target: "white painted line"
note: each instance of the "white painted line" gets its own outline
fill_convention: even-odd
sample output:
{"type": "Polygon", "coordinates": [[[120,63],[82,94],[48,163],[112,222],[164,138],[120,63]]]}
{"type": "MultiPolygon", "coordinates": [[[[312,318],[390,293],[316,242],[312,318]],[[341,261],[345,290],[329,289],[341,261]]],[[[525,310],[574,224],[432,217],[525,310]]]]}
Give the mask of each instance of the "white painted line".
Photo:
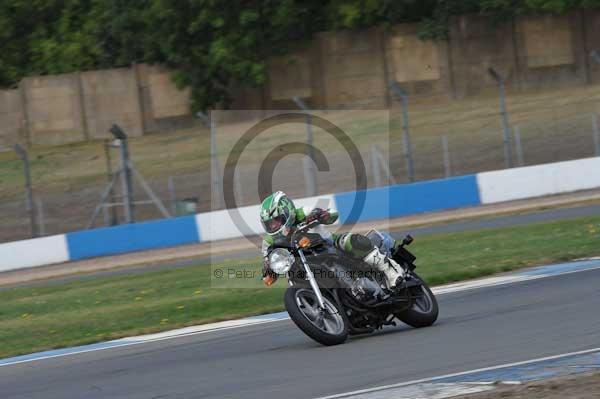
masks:
{"type": "Polygon", "coordinates": [[[414,385],[435,382],[443,379],[468,375],[483,372],[496,370],[504,368],[533,364],[534,363],[574,356],[600,352],[600,347],[597,348],[540,358],[525,361],[510,363],[489,367],[472,370],[416,380],[400,383],[359,390],[333,395],[316,398],[317,399],[357,398],[355,397],[366,398],[387,398],[390,396],[357,396],[373,393],[414,385]]]}
{"type": "Polygon", "coordinates": [[[511,275],[506,276],[492,277],[464,282],[460,282],[434,287],[432,288],[432,292],[437,295],[455,292],[465,291],[474,289],[483,288],[525,281],[527,276],[511,275]]]}
{"type": "Polygon", "coordinates": [[[268,322],[277,321],[277,319],[262,319],[264,320],[257,319],[255,320],[239,319],[237,320],[233,320],[189,327],[157,333],[139,336],[122,338],[118,341],[127,342],[136,342],[141,341],[148,342],[161,340],[171,338],[197,334],[239,327],[246,326],[268,322]]]}
{"type": "MultiPolygon", "coordinates": [[[[41,360],[68,356],[98,351],[117,348],[132,346],[146,343],[187,336],[226,330],[246,326],[256,325],[268,323],[277,320],[263,320],[242,324],[204,330],[190,333],[186,333],[175,335],[175,334],[167,336],[149,339],[145,339],[143,335],[140,340],[135,337],[131,337],[105,342],[106,346],[95,348],[88,348],[84,347],[78,348],[73,348],[73,351],[62,353],[42,355],[46,352],[41,352],[39,357],[35,357],[26,359],[19,360],[18,356],[14,361],[4,363],[0,363],[0,367],[8,366],[18,364],[31,362],[41,360]]],[[[171,332],[175,333],[178,330],[174,330],[171,332]]],[[[47,351],[51,353],[56,351],[47,351]]],[[[88,346],[93,346],[93,344],[88,346]]]]}
{"type": "Polygon", "coordinates": [[[424,383],[378,392],[369,393],[353,396],[354,399],[441,399],[450,398],[455,396],[471,394],[493,390],[495,388],[487,383],[487,385],[468,383],[424,383]]]}
{"type": "Polygon", "coordinates": [[[546,278],[566,275],[576,273],[600,269],[600,264],[580,269],[562,271],[555,273],[541,273],[537,275],[510,275],[497,277],[493,277],[456,283],[434,287],[432,288],[432,292],[437,295],[441,295],[455,292],[459,292],[482,288],[488,288],[498,286],[546,278]]]}

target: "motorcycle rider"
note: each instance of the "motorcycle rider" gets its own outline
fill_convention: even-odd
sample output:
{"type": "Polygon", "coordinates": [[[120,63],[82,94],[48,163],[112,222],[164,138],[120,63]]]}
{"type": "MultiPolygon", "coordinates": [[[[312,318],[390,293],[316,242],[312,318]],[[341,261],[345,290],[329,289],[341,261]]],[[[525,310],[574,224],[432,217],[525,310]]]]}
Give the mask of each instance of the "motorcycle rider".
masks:
{"type": "Polygon", "coordinates": [[[315,208],[311,210],[304,207],[296,208],[290,198],[281,191],[277,191],[263,200],[260,213],[261,222],[266,232],[262,242],[263,268],[263,282],[267,285],[272,285],[279,276],[269,268],[269,255],[271,246],[276,239],[288,237],[295,229],[298,224],[305,222],[310,223],[315,221],[319,223],[310,231],[320,235],[327,241],[350,256],[361,259],[367,264],[380,271],[385,275],[389,288],[395,287],[398,280],[404,277],[402,267],[393,260],[380,252],[378,248],[374,246],[369,238],[361,234],[355,233],[345,233],[338,235],[331,234],[323,225],[332,225],[338,218],[338,212],[333,209],[327,209],[315,208]]]}

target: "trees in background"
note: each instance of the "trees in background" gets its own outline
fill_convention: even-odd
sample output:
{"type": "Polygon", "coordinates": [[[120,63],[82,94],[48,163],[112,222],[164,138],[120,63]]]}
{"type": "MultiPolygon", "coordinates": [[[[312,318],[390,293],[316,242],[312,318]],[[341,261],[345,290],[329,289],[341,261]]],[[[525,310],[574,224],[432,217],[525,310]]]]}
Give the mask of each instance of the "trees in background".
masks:
{"type": "Polygon", "coordinates": [[[144,20],[143,10],[150,2],[143,0],[3,0],[0,4],[0,85],[5,87],[13,85],[24,76],[35,74],[52,74],[99,68],[127,65],[137,59],[144,59],[145,50],[144,35],[147,26],[144,20]]]}
{"type": "Polygon", "coordinates": [[[267,57],[291,51],[290,46],[311,38],[314,33],[325,30],[365,28],[376,25],[389,25],[401,22],[418,21],[422,23],[421,36],[428,39],[446,39],[449,18],[454,15],[469,13],[485,13],[500,19],[538,12],[564,13],[579,7],[600,7],[600,0],[293,0],[11,0],[3,0],[0,4],[0,87],[13,87],[23,76],[63,73],[82,70],[127,66],[134,62],[163,63],[173,68],[175,81],[181,86],[191,86],[194,108],[205,109],[230,103],[229,93],[233,85],[260,86],[265,82],[267,57]]]}

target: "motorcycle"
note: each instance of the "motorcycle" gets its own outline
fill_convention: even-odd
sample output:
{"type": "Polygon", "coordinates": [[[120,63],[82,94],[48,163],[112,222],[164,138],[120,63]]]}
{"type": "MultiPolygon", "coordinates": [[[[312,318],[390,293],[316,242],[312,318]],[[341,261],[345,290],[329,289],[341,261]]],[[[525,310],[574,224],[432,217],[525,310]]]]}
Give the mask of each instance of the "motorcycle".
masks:
{"type": "Polygon", "coordinates": [[[404,278],[391,290],[382,272],[373,270],[360,259],[352,258],[336,248],[319,234],[307,232],[317,223],[306,223],[298,226],[290,238],[283,237],[274,241],[269,254],[270,268],[279,275],[286,275],[289,285],[284,296],[285,307],[291,319],[309,337],[326,346],[344,343],[349,335],[370,333],[387,325],[396,325],[396,319],[416,328],[432,325],[438,318],[438,306],[436,298],[426,283],[415,272],[415,256],[405,248],[414,241],[408,234],[399,245],[395,245],[395,240],[387,233],[371,230],[366,235],[379,250],[403,268],[404,278]]]}

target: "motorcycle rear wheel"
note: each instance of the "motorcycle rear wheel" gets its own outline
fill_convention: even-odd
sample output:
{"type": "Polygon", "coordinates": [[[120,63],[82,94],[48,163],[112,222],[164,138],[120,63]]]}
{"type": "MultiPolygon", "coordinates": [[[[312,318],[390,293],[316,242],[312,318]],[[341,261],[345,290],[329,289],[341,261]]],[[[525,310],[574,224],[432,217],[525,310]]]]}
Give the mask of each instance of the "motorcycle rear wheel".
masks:
{"type": "Polygon", "coordinates": [[[286,291],[284,297],[285,307],[293,322],[308,336],[319,343],[328,346],[337,345],[346,341],[348,333],[348,326],[346,317],[343,316],[343,309],[339,309],[336,302],[324,295],[325,312],[320,311],[317,297],[313,290],[308,288],[303,288],[289,287],[286,291]]]}

